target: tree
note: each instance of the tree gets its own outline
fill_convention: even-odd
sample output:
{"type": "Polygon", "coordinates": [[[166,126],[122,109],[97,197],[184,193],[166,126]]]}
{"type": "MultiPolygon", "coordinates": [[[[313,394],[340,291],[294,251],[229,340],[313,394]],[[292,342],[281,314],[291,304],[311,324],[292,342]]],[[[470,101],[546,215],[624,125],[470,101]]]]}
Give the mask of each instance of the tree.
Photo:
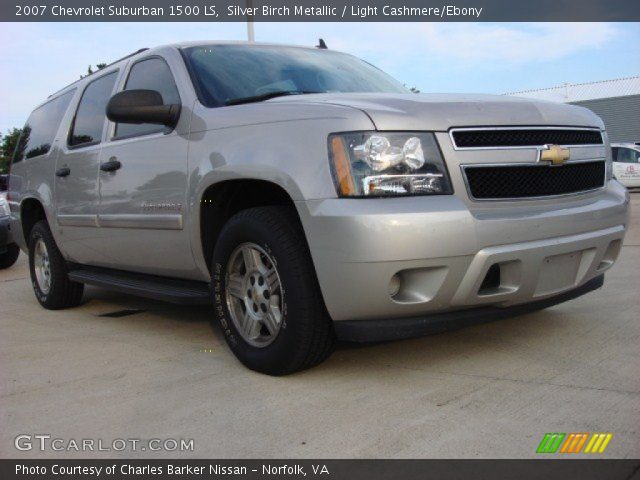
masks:
{"type": "Polygon", "coordinates": [[[405,84],[402,85],[407,88],[413,93],[421,93],[419,89],[413,86],[411,87],[407,87],[407,85],[405,84]]]}
{"type": "MultiPolygon", "coordinates": [[[[90,64],[87,69],[87,71],[86,75],[80,75],[80,78],[84,78],[86,76],[90,75],[95,72],[90,64]]],[[[97,69],[96,71],[104,68],[108,65],[105,63],[99,63],[95,65],[97,69]]]]}
{"type": "Polygon", "coordinates": [[[8,171],[10,161],[23,130],[19,128],[13,128],[5,135],[0,134],[0,173],[7,173],[8,171]]]}

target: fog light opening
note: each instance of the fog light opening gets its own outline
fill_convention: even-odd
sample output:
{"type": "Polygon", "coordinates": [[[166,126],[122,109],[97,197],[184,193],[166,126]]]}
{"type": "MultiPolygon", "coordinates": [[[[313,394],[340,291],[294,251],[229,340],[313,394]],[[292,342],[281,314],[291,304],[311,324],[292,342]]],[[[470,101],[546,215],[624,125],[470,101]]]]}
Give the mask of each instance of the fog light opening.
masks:
{"type": "Polygon", "coordinates": [[[405,269],[397,272],[391,278],[388,285],[388,293],[392,301],[403,304],[413,304],[430,302],[437,295],[443,284],[448,272],[448,267],[444,266],[430,266],[417,268],[405,269]]]}

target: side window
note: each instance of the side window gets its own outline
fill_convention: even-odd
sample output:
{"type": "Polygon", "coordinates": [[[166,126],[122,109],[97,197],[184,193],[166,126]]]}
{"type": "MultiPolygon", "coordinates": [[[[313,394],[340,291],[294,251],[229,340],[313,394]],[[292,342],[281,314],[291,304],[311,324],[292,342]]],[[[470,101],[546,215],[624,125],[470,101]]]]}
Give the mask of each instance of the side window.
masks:
{"type": "Polygon", "coordinates": [[[614,161],[624,163],[638,163],[638,153],[640,153],[628,148],[619,148],[616,156],[614,156],[614,161]]]}
{"type": "Polygon", "coordinates": [[[612,147],[612,161],[614,162],[618,162],[618,154],[619,148],[617,147],[612,147]]]}
{"type": "Polygon", "coordinates": [[[68,142],[70,146],[75,146],[99,143],[101,139],[104,122],[106,115],[105,110],[112,93],[117,74],[116,71],[92,81],[86,88],[83,94],[76,113],[71,134],[68,142]]]}
{"type": "Polygon", "coordinates": [[[76,90],[72,90],[52,100],[33,111],[29,117],[24,127],[15,150],[13,160],[14,164],[24,159],[46,154],[50,149],[62,119],[76,90]]]}
{"type": "MultiPolygon", "coordinates": [[[[141,89],[153,90],[157,91],[162,95],[164,104],[179,104],[181,103],[177,88],[174,79],[168,66],[165,61],[156,57],[136,62],[131,68],[124,90],[141,89]]],[[[125,124],[121,123],[116,125],[115,137],[127,137],[143,135],[165,131],[165,127],[161,125],[149,124],[125,124]]]]}

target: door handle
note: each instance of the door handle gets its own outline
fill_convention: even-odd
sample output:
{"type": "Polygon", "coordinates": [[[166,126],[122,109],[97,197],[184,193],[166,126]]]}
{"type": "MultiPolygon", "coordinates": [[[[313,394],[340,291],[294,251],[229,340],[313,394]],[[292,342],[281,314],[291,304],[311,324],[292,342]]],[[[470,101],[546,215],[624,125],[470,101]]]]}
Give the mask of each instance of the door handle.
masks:
{"type": "Polygon", "coordinates": [[[66,167],[63,167],[57,170],[56,170],[55,174],[56,176],[61,178],[70,175],[71,171],[70,168],[66,167]]]}
{"type": "Polygon", "coordinates": [[[103,162],[100,166],[100,170],[106,172],[112,172],[117,170],[121,168],[122,165],[120,161],[118,161],[115,157],[111,157],[107,162],[103,162]]]}

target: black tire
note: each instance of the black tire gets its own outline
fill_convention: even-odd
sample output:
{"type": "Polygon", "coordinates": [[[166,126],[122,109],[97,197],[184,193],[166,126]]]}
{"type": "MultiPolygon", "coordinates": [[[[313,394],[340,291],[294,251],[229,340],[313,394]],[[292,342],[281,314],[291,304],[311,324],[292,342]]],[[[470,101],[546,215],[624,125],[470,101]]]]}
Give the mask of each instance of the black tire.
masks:
{"type": "Polygon", "coordinates": [[[19,256],[20,250],[17,245],[12,243],[12,244],[7,245],[7,249],[5,253],[0,254],[0,270],[9,268],[14,265],[17,260],[19,256]]]}
{"type": "Polygon", "coordinates": [[[69,281],[67,264],[56,244],[46,221],[39,221],[33,227],[29,236],[29,266],[32,284],[37,299],[44,308],[54,310],[77,306],[81,303],[84,285],[80,283],[69,281]],[[47,293],[42,291],[38,283],[34,266],[34,252],[37,242],[41,239],[44,243],[48,254],[50,270],[50,286],[47,293]]]}
{"type": "Polygon", "coordinates": [[[335,338],[332,322],[325,308],[304,234],[295,210],[291,207],[270,206],[247,209],[236,214],[226,223],[216,243],[213,259],[212,285],[214,290],[215,319],[221,326],[228,344],[238,359],[250,369],[270,375],[284,375],[312,367],[329,357],[333,349],[335,338]],[[276,338],[268,346],[256,347],[245,341],[232,321],[226,300],[226,268],[232,252],[240,245],[249,241],[259,246],[272,257],[278,272],[283,292],[283,302],[281,326],[276,338]]]}

